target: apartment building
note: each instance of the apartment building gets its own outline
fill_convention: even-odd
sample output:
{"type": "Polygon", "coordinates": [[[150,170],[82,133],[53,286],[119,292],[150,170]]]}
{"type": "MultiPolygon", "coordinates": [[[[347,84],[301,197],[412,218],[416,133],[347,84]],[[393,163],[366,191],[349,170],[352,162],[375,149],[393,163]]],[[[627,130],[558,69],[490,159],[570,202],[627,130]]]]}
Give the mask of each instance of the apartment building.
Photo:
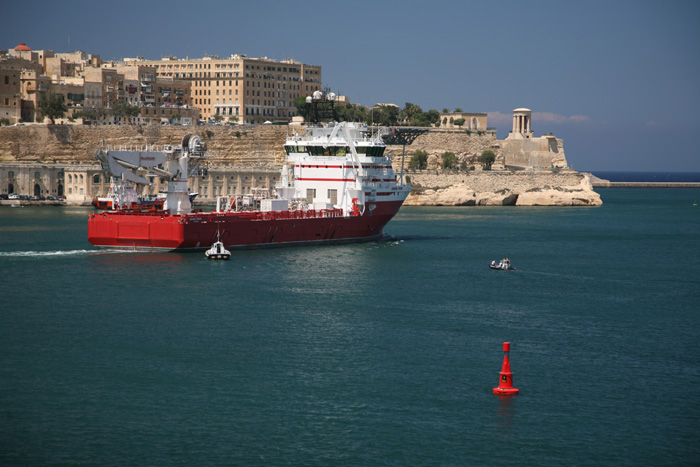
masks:
{"type": "Polygon", "coordinates": [[[21,83],[22,105],[21,114],[23,122],[43,122],[43,117],[39,111],[39,102],[48,94],[51,83],[50,78],[44,75],[39,71],[31,70],[26,68],[21,71],[20,78],[21,83]]]}
{"type": "Polygon", "coordinates": [[[32,69],[36,71],[40,71],[40,66],[19,58],[9,57],[0,58],[0,119],[7,119],[12,124],[19,122],[22,117],[22,69],[32,69]]]}
{"type": "Polygon", "coordinates": [[[202,118],[209,119],[219,115],[232,122],[243,123],[253,123],[268,120],[290,121],[292,116],[297,114],[293,103],[295,98],[310,95],[316,90],[321,89],[322,75],[320,66],[306,65],[294,60],[277,61],[266,58],[249,58],[244,55],[233,55],[225,60],[214,56],[196,59],[170,57],[154,61],[139,58],[133,60],[156,68],[157,76],[190,81],[192,106],[199,109],[202,118]]]}

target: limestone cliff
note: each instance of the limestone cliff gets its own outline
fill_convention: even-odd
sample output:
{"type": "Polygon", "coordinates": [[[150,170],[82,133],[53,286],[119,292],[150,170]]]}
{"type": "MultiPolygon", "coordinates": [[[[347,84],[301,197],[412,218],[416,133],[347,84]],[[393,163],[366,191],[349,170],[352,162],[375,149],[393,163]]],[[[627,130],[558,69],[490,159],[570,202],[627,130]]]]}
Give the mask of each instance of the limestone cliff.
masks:
{"type": "Polygon", "coordinates": [[[179,144],[186,133],[198,133],[206,143],[212,156],[211,163],[249,167],[260,166],[280,166],[285,158],[283,146],[287,132],[286,127],[275,126],[225,127],[187,127],[175,126],[169,127],[151,126],[147,127],[129,126],[100,126],[94,127],[78,125],[28,125],[19,127],[0,127],[0,162],[72,162],[91,163],[95,162],[93,155],[102,143],[109,145],[129,145],[152,144],[156,145],[179,144]]]}

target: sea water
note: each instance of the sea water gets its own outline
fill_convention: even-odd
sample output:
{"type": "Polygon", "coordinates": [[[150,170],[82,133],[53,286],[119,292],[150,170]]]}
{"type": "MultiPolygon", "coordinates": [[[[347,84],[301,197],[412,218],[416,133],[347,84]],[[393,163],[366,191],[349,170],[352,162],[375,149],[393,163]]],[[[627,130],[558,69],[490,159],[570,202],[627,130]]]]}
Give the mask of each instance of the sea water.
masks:
{"type": "Polygon", "coordinates": [[[9,465],[602,465],[697,465],[700,461],[700,367],[698,357],[700,326],[700,191],[689,189],[604,189],[602,207],[404,207],[385,229],[390,236],[384,241],[353,245],[236,251],[229,262],[208,261],[202,253],[148,253],[101,251],[86,241],[87,208],[0,208],[0,464],[9,465]],[[502,398],[491,393],[499,383],[504,341],[511,342],[510,361],[519,395],[502,398]],[[517,271],[491,271],[489,262],[508,256],[517,271]]]}

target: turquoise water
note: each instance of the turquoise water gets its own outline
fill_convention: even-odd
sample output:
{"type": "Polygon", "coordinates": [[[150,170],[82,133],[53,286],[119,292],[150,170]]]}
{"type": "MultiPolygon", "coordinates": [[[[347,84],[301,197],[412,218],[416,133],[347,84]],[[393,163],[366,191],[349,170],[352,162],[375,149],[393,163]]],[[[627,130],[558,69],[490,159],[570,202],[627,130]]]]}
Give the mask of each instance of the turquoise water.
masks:
{"type": "Polygon", "coordinates": [[[609,189],[600,191],[605,204],[598,208],[523,208],[519,207],[403,208],[387,227],[390,240],[367,244],[235,252],[230,262],[208,262],[202,254],[113,253],[95,250],[86,242],[87,208],[0,208],[0,465],[190,465],[697,465],[700,461],[698,437],[700,406],[700,366],[698,362],[700,271],[700,190],[609,189]],[[502,364],[502,341],[511,341],[511,364],[519,396],[502,399],[492,394],[502,364]],[[519,271],[489,271],[488,262],[508,256],[519,271]]]}

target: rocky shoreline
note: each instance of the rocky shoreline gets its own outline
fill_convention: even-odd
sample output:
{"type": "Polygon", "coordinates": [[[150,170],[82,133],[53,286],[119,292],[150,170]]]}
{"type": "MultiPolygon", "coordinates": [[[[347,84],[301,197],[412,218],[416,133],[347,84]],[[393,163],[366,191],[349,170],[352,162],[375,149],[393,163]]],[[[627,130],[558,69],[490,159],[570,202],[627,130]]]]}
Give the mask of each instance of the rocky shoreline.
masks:
{"type": "Polygon", "coordinates": [[[411,173],[407,175],[412,183],[412,191],[404,204],[416,206],[602,206],[600,195],[593,190],[590,174],[568,170],[557,173],[546,171],[532,172],[528,171],[510,172],[483,171],[457,174],[444,174],[411,173]]]}

